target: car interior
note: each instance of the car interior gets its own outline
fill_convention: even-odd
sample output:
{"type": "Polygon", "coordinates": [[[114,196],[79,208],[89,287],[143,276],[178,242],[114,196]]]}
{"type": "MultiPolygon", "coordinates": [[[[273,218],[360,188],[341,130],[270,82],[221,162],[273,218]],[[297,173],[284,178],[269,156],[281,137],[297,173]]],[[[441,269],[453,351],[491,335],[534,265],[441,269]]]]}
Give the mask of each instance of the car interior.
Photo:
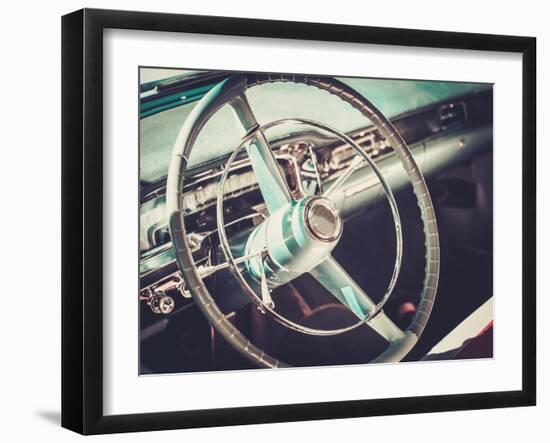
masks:
{"type": "Polygon", "coordinates": [[[139,249],[140,375],[250,369],[280,366],[300,367],[360,364],[385,361],[411,362],[493,357],[493,199],[493,89],[489,84],[389,79],[301,76],[296,75],[140,68],[140,172],[139,249]],[[405,347],[403,331],[415,339],[405,347]],[[332,290],[339,277],[347,282],[332,290]],[[391,348],[399,341],[400,351],[391,348]],[[399,339],[391,340],[394,329],[399,339]]]}

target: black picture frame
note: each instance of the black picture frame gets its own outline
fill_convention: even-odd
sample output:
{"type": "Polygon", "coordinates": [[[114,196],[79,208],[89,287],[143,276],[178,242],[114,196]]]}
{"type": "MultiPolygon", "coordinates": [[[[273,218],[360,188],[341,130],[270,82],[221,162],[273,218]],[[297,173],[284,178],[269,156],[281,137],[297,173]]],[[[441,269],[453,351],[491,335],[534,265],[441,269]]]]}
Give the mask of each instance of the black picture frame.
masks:
{"type": "Polygon", "coordinates": [[[536,395],[536,111],[536,38],[525,37],[401,29],[204,16],[85,9],[63,16],[62,21],[62,426],[83,434],[93,434],[307,420],[524,406],[535,405],[536,395]],[[325,41],[522,53],[523,75],[522,98],[523,252],[521,313],[522,323],[522,390],[513,391],[281,405],[107,416],[103,411],[103,304],[102,295],[103,273],[103,147],[103,31],[109,28],[325,41]]]}

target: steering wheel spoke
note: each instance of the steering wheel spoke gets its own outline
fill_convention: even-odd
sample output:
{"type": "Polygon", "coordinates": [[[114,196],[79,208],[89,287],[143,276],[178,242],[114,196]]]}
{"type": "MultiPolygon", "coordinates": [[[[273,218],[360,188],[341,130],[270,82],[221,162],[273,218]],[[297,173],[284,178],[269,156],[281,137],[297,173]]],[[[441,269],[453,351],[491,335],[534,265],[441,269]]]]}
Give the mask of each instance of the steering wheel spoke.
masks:
{"type": "Polygon", "coordinates": [[[350,164],[347,168],[332,184],[323,194],[324,197],[330,198],[332,194],[338,190],[353,173],[356,170],[361,167],[365,160],[360,155],[356,155],[352,160],[350,164]]]}
{"type": "Polygon", "coordinates": [[[268,211],[271,213],[291,202],[292,198],[289,188],[277,161],[264,134],[260,129],[256,119],[251,109],[246,97],[243,93],[234,98],[230,103],[236,118],[245,136],[251,137],[246,146],[247,152],[261,192],[266,204],[268,211]]]}
{"type": "MultiPolygon", "coordinates": [[[[372,300],[331,255],[329,257],[310,271],[310,274],[320,283],[337,299],[354,313],[358,318],[362,320],[371,315],[378,307],[372,300]]],[[[380,312],[367,322],[368,325],[389,342],[397,341],[404,336],[403,331],[399,328],[386,316],[384,312],[380,312]]]]}

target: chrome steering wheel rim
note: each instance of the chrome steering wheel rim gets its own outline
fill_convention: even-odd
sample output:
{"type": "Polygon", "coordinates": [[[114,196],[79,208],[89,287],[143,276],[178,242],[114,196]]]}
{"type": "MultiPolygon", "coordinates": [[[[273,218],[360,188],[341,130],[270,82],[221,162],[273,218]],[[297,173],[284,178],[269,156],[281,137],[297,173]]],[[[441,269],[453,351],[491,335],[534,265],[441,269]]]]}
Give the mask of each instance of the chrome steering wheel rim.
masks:
{"type": "MultiPolygon", "coordinates": [[[[253,86],[273,82],[295,82],[315,87],[335,95],[361,112],[391,145],[400,160],[411,183],[419,206],[425,239],[426,261],[424,281],[416,314],[410,326],[389,342],[388,348],[371,362],[384,362],[401,361],[415,345],[429,318],[436,295],[439,276],[439,238],[435,213],[425,181],[407,145],[388,119],[367,99],[347,85],[333,78],[299,75],[275,74],[238,74],[230,77],[217,85],[202,98],[186,119],[175,142],[167,180],[166,203],[168,221],[177,262],[189,290],[200,309],[215,329],[241,354],[260,367],[284,367],[288,365],[267,354],[252,343],[235,327],[221,311],[206,287],[194,262],[187,240],[183,209],[183,186],[189,155],[199,133],[206,122],[225,104],[231,105],[241,125],[247,132],[258,125],[244,95],[245,90],[253,86]]],[[[370,327],[384,317],[379,314],[367,322],[370,327]]]]}

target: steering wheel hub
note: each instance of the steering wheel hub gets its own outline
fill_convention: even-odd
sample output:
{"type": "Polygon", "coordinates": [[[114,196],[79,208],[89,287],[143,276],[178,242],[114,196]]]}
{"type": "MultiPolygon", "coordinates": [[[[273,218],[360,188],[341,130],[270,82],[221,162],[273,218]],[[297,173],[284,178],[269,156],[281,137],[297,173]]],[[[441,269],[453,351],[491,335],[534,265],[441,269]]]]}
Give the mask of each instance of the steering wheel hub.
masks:
{"type": "Polygon", "coordinates": [[[248,261],[247,267],[253,278],[260,281],[263,273],[272,287],[281,285],[309,271],[322,261],[327,258],[332,250],[336,245],[342,233],[342,220],[338,211],[330,200],[324,197],[314,196],[306,196],[279,209],[253,231],[248,239],[244,255],[255,256],[248,261]]]}

